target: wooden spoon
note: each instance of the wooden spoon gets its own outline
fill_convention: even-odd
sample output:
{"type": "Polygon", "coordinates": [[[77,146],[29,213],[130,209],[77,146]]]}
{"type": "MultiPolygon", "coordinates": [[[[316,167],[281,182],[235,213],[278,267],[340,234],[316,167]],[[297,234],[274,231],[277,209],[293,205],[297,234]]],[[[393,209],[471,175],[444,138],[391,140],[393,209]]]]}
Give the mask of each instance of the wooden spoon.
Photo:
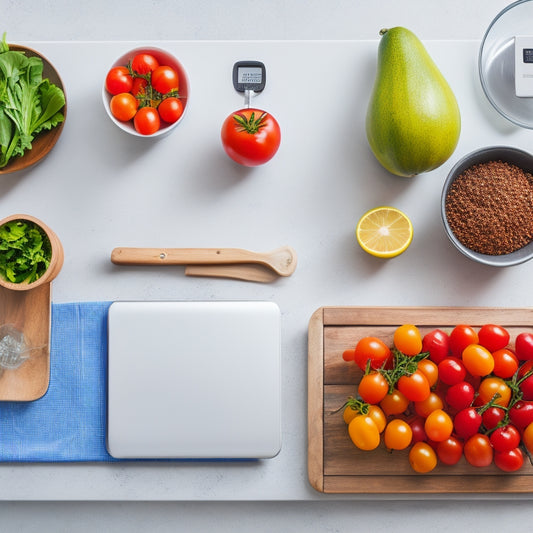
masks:
{"type": "Polygon", "coordinates": [[[295,251],[288,245],[269,252],[263,253],[234,248],[171,248],[167,249],[149,248],[126,248],[122,247],[113,249],[110,260],[115,264],[134,265],[202,265],[259,264],[269,268],[281,276],[290,276],[296,268],[297,258],[295,251]]]}

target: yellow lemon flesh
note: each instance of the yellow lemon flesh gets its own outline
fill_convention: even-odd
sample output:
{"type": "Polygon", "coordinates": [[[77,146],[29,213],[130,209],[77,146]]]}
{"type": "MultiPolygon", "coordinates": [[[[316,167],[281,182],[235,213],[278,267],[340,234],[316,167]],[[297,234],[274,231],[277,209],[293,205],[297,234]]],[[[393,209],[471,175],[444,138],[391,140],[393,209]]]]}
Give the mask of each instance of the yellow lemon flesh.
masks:
{"type": "Polygon", "coordinates": [[[412,224],[408,217],[401,211],[392,207],[377,207],[365,213],[360,219],[356,228],[356,237],[359,244],[366,252],[376,257],[387,258],[395,257],[405,251],[409,246],[412,240],[413,234],[413,229],[412,224]]]}

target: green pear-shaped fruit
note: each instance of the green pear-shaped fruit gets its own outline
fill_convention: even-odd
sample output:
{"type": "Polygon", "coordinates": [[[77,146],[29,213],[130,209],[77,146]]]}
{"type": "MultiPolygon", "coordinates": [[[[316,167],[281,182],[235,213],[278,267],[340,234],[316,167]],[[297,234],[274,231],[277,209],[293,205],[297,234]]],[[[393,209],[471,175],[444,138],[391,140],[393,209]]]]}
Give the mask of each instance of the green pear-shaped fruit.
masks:
{"type": "Polygon", "coordinates": [[[460,112],[456,99],[450,87],[418,38],[410,31],[401,26],[382,31],[378,52],[377,73],[366,117],[366,131],[369,144],[378,161],[391,173],[401,176],[412,176],[435,169],[444,163],[452,154],[458,142],[461,127],[460,112]]]}

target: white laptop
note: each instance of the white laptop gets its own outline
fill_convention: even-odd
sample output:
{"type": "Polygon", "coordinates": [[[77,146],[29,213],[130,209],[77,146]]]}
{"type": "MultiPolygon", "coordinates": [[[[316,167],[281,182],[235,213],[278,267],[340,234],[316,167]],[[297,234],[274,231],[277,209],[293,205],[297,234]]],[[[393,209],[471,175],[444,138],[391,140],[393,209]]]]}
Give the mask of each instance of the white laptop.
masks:
{"type": "Polygon", "coordinates": [[[108,413],[107,446],[109,454],[115,458],[144,459],[161,458],[236,459],[268,458],[276,456],[281,448],[280,393],[280,311],[276,304],[269,302],[192,302],[161,301],[157,302],[115,302],[110,305],[108,320],[108,413]]]}

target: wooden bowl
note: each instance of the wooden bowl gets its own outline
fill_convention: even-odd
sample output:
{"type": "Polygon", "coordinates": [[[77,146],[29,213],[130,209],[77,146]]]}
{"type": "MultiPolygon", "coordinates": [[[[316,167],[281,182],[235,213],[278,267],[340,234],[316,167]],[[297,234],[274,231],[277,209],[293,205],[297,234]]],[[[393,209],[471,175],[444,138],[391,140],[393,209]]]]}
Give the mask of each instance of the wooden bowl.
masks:
{"type": "Polygon", "coordinates": [[[32,142],[32,149],[26,151],[22,157],[17,156],[11,159],[6,166],[0,169],[0,175],[7,174],[29,168],[43,159],[52,149],[61,135],[66,118],[67,109],[66,96],[63,83],[58,73],[50,62],[38,52],[30,48],[12,44],[8,45],[11,51],[23,51],[28,58],[33,56],[41,58],[43,65],[43,79],[48,77],[49,81],[62,89],[65,96],[65,105],[62,111],[65,118],[60,124],[50,130],[46,130],[38,134],[32,142]]]}
{"type": "Polygon", "coordinates": [[[0,220],[0,227],[9,222],[15,220],[26,220],[32,222],[38,226],[44,231],[50,242],[51,246],[51,258],[49,266],[43,275],[38,279],[31,283],[24,282],[18,283],[13,283],[6,280],[0,275],[0,286],[15,291],[28,291],[52,282],[52,281],[58,274],[63,266],[64,258],[64,253],[62,245],[58,237],[48,226],[38,219],[32,216],[23,214],[15,214],[0,220]]]}
{"type": "Polygon", "coordinates": [[[140,47],[129,51],[120,57],[109,67],[108,72],[112,67],[122,66],[126,66],[137,54],[146,53],[153,55],[158,61],[160,65],[164,65],[172,67],[177,73],[179,78],[179,93],[183,106],[183,112],[180,118],[176,122],[169,124],[162,122],[159,130],[151,135],[142,135],[135,130],[132,120],[125,122],[120,121],[115,118],[111,112],[110,107],[110,103],[112,96],[106,89],[104,80],[102,91],[102,98],[105,109],[110,119],[122,130],[129,134],[137,137],[150,139],[156,137],[164,137],[176,128],[183,118],[186,111],[190,92],[188,76],[183,66],[176,57],[162,49],[154,47],[140,47]]]}

